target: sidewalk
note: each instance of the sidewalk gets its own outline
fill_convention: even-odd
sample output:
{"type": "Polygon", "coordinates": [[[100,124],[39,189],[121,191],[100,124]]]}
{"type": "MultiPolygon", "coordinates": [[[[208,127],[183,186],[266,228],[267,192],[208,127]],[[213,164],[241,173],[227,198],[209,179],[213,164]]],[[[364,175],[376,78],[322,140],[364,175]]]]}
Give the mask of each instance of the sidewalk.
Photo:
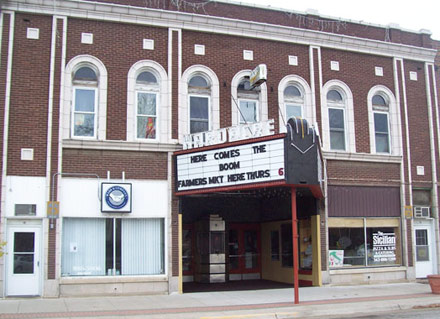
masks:
{"type": "Polygon", "coordinates": [[[194,318],[212,319],[217,318],[298,318],[363,314],[374,312],[409,309],[416,307],[440,306],[440,295],[433,295],[428,284],[418,283],[401,283],[393,284],[328,287],[307,287],[299,289],[300,305],[294,305],[293,300],[294,291],[290,288],[282,289],[243,291],[211,292],[146,296],[125,296],[66,298],[51,299],[35,298],[9,298],[0,300],[0,318],[128,318],[171,318],[175,319],[194,318]]]}

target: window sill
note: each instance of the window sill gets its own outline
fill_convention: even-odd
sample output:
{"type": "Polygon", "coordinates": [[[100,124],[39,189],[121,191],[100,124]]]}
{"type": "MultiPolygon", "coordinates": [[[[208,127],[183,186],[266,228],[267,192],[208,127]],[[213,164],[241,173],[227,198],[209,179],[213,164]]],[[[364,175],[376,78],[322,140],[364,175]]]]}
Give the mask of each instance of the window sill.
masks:
{"type": "Polygon", "coordinates": [[[83,284],[92,284],[115,283],[127,283],[134,282],[132,283],[147,282],[163,282],[168,280],[167,275],[140,275],[136,276],[97,276],[83,277],[79,276],[75,277],[60,277],[60,284],[67,285],[72,284],[70,285],[83,284]]]}
{"type": "Polygon", "coordinates": [[[366,162],[397,163],[401,164],[402,160],[402,156],[377,154],[361,153],[338,152],[332,151],[323,151],[323,158],[329,160],[362,161],[366,162]]]}
{"type": "Polygon", "coordinates": [[[347,274],[355,274],[374,273],[393,272],[402,271],[406,271],[408,267],[402,266],[372,266],[370,267],[356,268],[352,267],[343,269],[339,268],[340,269],[333,269],[329,270],[330,275],[347,274]]]}

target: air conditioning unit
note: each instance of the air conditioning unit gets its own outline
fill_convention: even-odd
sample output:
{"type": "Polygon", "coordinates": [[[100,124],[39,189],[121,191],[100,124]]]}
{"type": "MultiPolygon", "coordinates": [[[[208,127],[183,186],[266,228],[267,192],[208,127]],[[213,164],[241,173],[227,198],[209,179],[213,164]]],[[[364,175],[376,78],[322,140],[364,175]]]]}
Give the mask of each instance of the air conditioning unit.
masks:
{"type": "Polygon", "coordinates": [[[417,218],[429,218],[431,217],[430,212],[430,207],[416,206],[414,208],[414,217],[417,218]]]}

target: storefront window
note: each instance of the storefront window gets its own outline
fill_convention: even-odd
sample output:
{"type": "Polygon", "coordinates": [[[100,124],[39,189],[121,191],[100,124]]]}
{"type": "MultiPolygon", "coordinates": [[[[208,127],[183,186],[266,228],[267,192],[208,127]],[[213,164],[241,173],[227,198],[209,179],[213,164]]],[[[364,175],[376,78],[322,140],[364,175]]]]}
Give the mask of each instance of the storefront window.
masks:
{"type": "Polygon", "coordinates": [[[329,221],[329,268],[348,267],[376,266],[401,265],[401,253],[400,234],[399,219],[394,218],[384,219],[380,218],[376,219],[368,219],[332,218],[329,221]]]}
{"type": "Polygon", "coordinates": [[[164,222],[162,218],[150,219],[90,218],[63,218],[62,264],[62,276],[146,275],[164,274],[164,222]]]}

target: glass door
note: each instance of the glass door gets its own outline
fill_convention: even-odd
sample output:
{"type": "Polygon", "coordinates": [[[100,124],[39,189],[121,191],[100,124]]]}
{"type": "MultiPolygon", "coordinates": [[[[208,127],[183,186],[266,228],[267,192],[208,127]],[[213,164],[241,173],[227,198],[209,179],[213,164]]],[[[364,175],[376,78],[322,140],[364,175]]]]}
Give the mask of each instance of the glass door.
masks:
{"type": "Polygon", "coordinates": [[[261,273],[261,258],[260,253],[261,249],[260,236],[260,224],[232,224],[229,226],[228,239],[229,265],[229,272],[232,274],[240,274],[261,273]]]}

